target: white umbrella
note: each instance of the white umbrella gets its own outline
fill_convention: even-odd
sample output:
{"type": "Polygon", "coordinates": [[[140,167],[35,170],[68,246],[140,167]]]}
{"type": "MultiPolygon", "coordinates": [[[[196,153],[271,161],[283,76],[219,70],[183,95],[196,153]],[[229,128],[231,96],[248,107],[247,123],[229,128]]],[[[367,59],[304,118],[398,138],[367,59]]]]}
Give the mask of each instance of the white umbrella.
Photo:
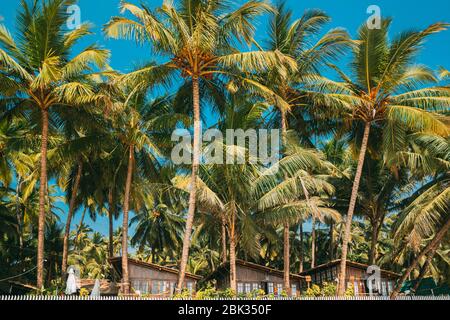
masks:
{"type": "Polygon", "coordinates": [[[77,292],[77,287],[75,274],[73,269],[71,267],[68,272],[68,274],[69,274],[67,279],[66,286],[65,294],[68,295],[69,295],[73,294],[77,292]]]}
{"type": "Polygon", "coordinates": [[[93,297],[99,297],[101,295],[100,292],[100,283],[99,279],[96,279],[93,289],[91,292],[90,296],[93,297]]]}

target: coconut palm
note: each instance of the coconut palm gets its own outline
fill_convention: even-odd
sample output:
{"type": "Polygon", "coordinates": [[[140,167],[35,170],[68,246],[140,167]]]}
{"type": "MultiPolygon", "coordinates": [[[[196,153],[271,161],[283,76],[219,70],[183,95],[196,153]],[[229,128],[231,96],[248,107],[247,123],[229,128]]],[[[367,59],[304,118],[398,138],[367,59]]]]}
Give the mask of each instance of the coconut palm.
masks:
{"type": "Polygon", "coordinates": [[[40,180],[40,205],[37,259],[37,287],[42,289],[44,276],[44,241],[45,201],[47,178],[47,151],[49,128],[49,117],[53,111],[87,101],[92,100],[93,93],[89,85],[82,80],[91,69],[92,64],[102,69],[108,57],[108,52],[92,45],[73,56],[73,47],[85,36],[89,34],[89,25],[85,24],[78,29],[71,31],[65,29],[68,16],[66,8],[76,2],[72,0],[62,0],[34,1],[30,6],[27,1],[22,0],[21,7],[17,20],[17,35],[16,40],[2,24],[0,28],[0,75],[2,87],[1,91],[9,97],[4,102],[10,111],[22,112],[26,109],[30,111],[26,116],[41,127],[40,180]]]}
{"type": "Polygon", "coordinates": [[[392,295],[395,298],[401,288],[400,284],[404,282],[410,274],[418,265],[423,257],[425,259],[422,274],[426,273],[432,260],[450,228],[449,217],[449,195],[450,189],[448,171],[450,166],[449,157],[449,139],[426,134],[415,134],[410,136],[412,147],[410,152],[402,152],[401,154],[417,178],[431,178],[407,198],[402,203],[403,208],[398,219],[394,225],[394,235],[393,239],[395,243],[405,243],[399,248],[404,249],[410,249],[416,254],[400,280],[392,295]]]}
{"type": "Polygon", "coordinates": [[[149,88],[153,87],[153,83],[145,83],[139,82],[131,86],[117,84],[117,90],[112,97],[113,105],[110,116],[114,134],[118,137],[118,143],[123,145],[127,160],[123,154],[123,161],[127,161],[127,170],[125,182],[125,188],[123,200],[122,247],[123,292],[127,294],[129,290],[128,259],[128,234],[130,202],[134,200],[134,206],[137,211],[144,200],[143,195],[150,181],[159,181],[159,172],[161,165],[162,154],[160,146],[167,140],[167,132],[174,129],[177,124],[183,120],[183,116],[174,114],[170,98],[165,97],[149,100],[146,94],[149,88]]]}
{"type": "MultiPolygon", "coordinates": [[[[267,52],[260,51],[240,52],[237,46],[242,43],[252,45],[255,28],[252,23],[254,18],[266,12],[272,11],[272,7],[263,1],[251,0],[236,9],[227,2],[214,0],[194,1],[180,1],[165,1],[161,7],[154,11],[143,5],[139,7],[125,2],[121,3],[122,12],[128,11],[136,18],[133,20],[123,17],[115,17],[104,27],[108,37],[133,39],[140,43],[150,42],[155,53],[170,59],[168,61],[156,66],[149,66],[129,75],[128,78],[144,78],[151,74],[157,74],[168,79],[177,74],[188,80],[182,88],[192,88],[193,118],[194,122],[193,151],[189,207],[187,215],[177,290],[182,291],[189,252],[190,240],[194,218],[196,198],[196,179],[198,171],[200,150],[200,101],[209,92],[214,91],[233,77],[234,81],[231,86],[238,84],[252,87],[254,91],[263,92],[270,90],[245,75],[274,68],[295,68],[295,62],[277,51],[267,52]],[[200,88],[206,89],[200,94],[200,88]]],[[[212,94],[213,99],[218,95],[212,94]]]]}
{"type": "MultiPolygon", "coordinates": [[[[282,143],[286,145],[286,136],[288,129],[288,116],[294,108],[305,107],[306,97],[301,91],[304,85],[312,76],[319,77],[318,71],[320,67],[338,57],[350,43],[348,33],[341,29],[331,30],[315,42],[311,43],[311,39],[317,38],[318,34],[325,23],[329,22],[330,18],[323,12],[318,10],[309,10],[299,19],[292,21],[293,11],[286,9],[284,2],[280,2],[277,7],[277,11],[271,17],[269,34],[268,49],[279,51],[287,55],[294,57],[299,67],[291,72],[280,72],[274,69],[265,74],[262,82],[276,94],[265,96],[274,106],[278,114],[274,117],[279,123],[283,136],[282,143]]],[[[289,234],[290,224],[285,222],[284,229],[284,236],[285,246],[284,250],[285,268],[285,287],[289,288],[289,259],[290,253],[289,234]]],[[[302,140],[306,140],[312,146],[309,140],[309,134],[302,136],[302,140]]],[[[303,196],[309,197],[306,191],[303,196]]]]}
{"type": "Polygon", "coordinates": [[[108,139],[104,129],[100,124],[106,124],[96,116],[84,108],[80,108],[77,110],[68,110],[60,115],[61,123],[64,133],[64,142],[58,145],[54,150],[55,156],[50,167],[54,167],[57,172],[59,184],[67,191],[67,201],[69,205],[65,226],[63,245],[63,252],[61,272],[66,273],[69,237],[73,215],[81,203],[80,198],[87,184],[92,186],[91,181],[84,181],[94,177],[86,178],[90,166],[86,167],[86,163],[93,163],[95,158],[98,158],[103,146],[108,139]],[[84,182],[84,186],[80,185],[84,182]]]}
{"type": "MultiPolygon", "coordinates": [[[[334,190],[333,186],[327,182],[324,174],[331,168],[331,164],[326,162],[321,154],[315,150],[300,147],[296,138],[286,136],[285,140],[286,144],[285,155],[276,165],[279,171],[269,175],[265,175],[258,180],[256,184],[256,191],[260,199],[258,201],[258,210],[263,212],[267,211],[270,218],[265,218],[279,223],[283,219],[285,219],[283,224],[284,228],[284,287],[286,292],[290,293],[290,265],[289,261],[290,251],[290,230],[289,226],[293,223],[299,223],[311,215],[313,222],[317,219],[323,220],[322,216],[333,216],[337,221],[339,215],[334,210],[327,208],[323,201],[315,198],[311,198],[310,193],[331,195],[334,190]],[[303,195],[304,199],[299,199],[299,195],[303,195]]],[[[314,249],[315,242],[314,240],[311,245],[314,249]]]]}
{"type": "Polygon", "coordinates": [[[421,31],[413,31],[402,33],[391,41],[388,40],[388,33],[391,19],[383,19],[380,29],[371,29],[365,24],[359,29],[358,42],[354,50],[354,57],[351,67],[354,79],[335,68],[344,82],[336,82],[319,79],[311,86],[316,102],[320,101],[337,115],[360,130],[353,145],[355,152],[359,149],[359,156],[347,216],[346,228],[342,246],[341,269],[338,294],[343,296],[345,289],[345,281],[347,249],[351,231],[351,223],[356,203],[371,127],[382,127],[383,159],[389,167],[397,152],[404,147],[406,131],[410,130],[414,131],[431,132],[444,136],[448,135],[449,130],[446,124],[442,122],[438,113],[447,109],[450,102],[450,92],[448,88],[435,86],[424,88],[424,84],[436,85],[437,79],[431,70],[424,66],[414,65],[414,58],[426,38],[432,34],[445,30],[447,25],[439,23],[433,25],[421,31]],[[357,143],[360,147],[356,148],[357,143]]]}
{"type": "Polygon", "coordinates": [[[145,247],[149,247],[151,252],[151,260],[155,260],[155,257],[166,250],[174,252],[178,252],[181,242],[181,238],[184,221],[173,209],[169,207],[158,199],[160,201],[155,201],[147,198],[141,209],[131,220],[130,224],[136,224],[136,231],[131,240],[131,245],[138,245],[139,251],[143,250],[145,247]]]}

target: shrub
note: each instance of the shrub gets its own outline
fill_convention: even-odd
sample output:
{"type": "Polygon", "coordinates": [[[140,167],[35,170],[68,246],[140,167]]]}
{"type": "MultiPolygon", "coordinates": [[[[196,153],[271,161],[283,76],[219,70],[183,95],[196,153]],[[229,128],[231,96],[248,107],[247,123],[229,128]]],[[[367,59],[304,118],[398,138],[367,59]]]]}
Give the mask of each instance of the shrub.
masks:
{"type": "Polygon", "coordinates": [[[84,288],[81,288],[79,292],[79,294],[81,297],[85,297],[89,296],[90,293],[88,289],[84,288]]]}

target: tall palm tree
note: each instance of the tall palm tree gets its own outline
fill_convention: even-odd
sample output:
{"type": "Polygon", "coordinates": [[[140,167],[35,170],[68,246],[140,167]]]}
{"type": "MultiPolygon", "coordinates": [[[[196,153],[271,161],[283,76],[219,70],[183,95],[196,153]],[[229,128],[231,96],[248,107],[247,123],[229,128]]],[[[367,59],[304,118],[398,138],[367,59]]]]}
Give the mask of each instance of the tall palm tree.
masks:
{"type": "Polygon", "coordinates": [[[127,163],[127,169],[123,202],[122,245],[122,259],[123,291],[126,295],[129,291],[128,256],[128,232],[130,204],[133,196],[135,210],[143,201],[143,194],[149,181],[157,181],[161,164],[162,154],[160,146],[167,139],[167,130],[173,130],[183,117],[174,113],[170,99],[166,97],[150,100],[147,96],[148,89],[155,84],[138,82],[131,86],[117,84],[119,90],[114,100],[111,118],[114,133],[117,137],[125,152],[124,159],[127,163]]]}
{"type": "MultiPolygon", "coordinates": [[[[299,19],[292,21],[293,11],[286,9],[284,2],[280,2],[277,7],[277,11],[271,16],[268,49],[279,51],[287,55],[294,57],[298,65],[298,69],[287,73],[275,69],[266,74],[262,82],[276,94],[267,97],[279,113],[276,117],[282,132],[282,144],[286,146],[286,136],[288,129],[288,116],[293,108],[305,106],[306,98],[301,91],[304,84],[313,76],[319,76],[318,71],[324,64],[337,58],[350,43],[348,33],[341,29],[331,30],[313,44],[311,40],[317,36],[324,24],[331,20],[324,12],[317,10],[309,10],[299,19]]],[[[289,289],[289,259],[290,253],[289,234],[290,224],[284,223],[284,258],[285,286],[289,289]]],[[[305,189],[304,195],[309,203],[308,194],[305,189]]],[[[301,138],[308,140],[309,136],[301,138]]]]}
{"type": "Polygon", "coordinates": [[[40,206],[38,236],[37,265],[37,287],[42,289],[44,276],[44,254],[45,202],[47,179],[47,151],[49,128],[49,118],[51,110],[62,108],[90,100],[93,95],[91,88],[82,79],[90,69],[90,65],[96,65],[102,69],[108,57],[108,52],[91,45],[71,58],[75,44],[90,33],[87,23],[72,31],[65,30],[68,17],[66,7],[72,5],[77,1],[71,0],[63,0],[33,1],[30,6],[27,1],[22,0],[17,21],[17,42],[4,26],[0,26],[0,77],[3,89],[8,89],[10,105],[20,113],[26,108],[32,111],[28,116],[35,121],[40,117],[41,139],[40,168],[40,206]]]}
{"type": "Polygon", "coordinates": [[[406,132],[410,130],[415,131],[432,132],[444,136],[448,135],[449,129],[441,120],[439,113],[449,107],[450,100],[450,92],[448,88],[435,86],[424,88],[423,84],[436,84],[437,80],[432,71],[424,66],[413,65],[414,58],[425,40],[428,36],[446,29],[447,25],[439,23],[430,26],[422,31],[404,32],[389,42],[388,33],[391,19],[383,19],[380,29],[369,29],[365,23],[359,30],[357,44],[354,49],[354,57],[351,67],[354,79],[335,68],[344,82],[325,81],[317,78],[311,86],[316,103],[320,100],[346,123],[352,124],[360,130],[357,136],[357,142],[360,146],[353,145],[355,151],[359,149],[359,156],[347,216],[346,226],[343,240],[338,295],[344,295],[347,253],[347,249],[350,238],[352,219],[356,204],[371,128],[376,126],[382,129],[383,160],[388,164],[397,151],[401,150],[404,144],[406,132]]]}
{"type": "MultiPolygon", "coordinates": [[[[266,212],[267,221],[271,220],[278,223],[284,219],[283,228],[284,260],[284,289],[289,295],[290,291],[290,265],[289,261],[290,251],[289,245],[290,239],[290,224],[306,220],[310,215],[313,221],[316,219],[322,219],[322,215],[329,216],[334,216],[337,221],[339,215],[333,210],[327,207],[321,199],[311,198],[310,193],[331,195],[334,190],[333,186],[328,183],[324,174],[329,170],[330,164],[323,160],[323,155],[315,150],[301,147],[296,137],[286,137],[285,157],[280,160],[277,164],[280,171],[276,174],[264,176],[257,180],[256,187],[257,193],[259,197],[258,204],[258,209],[263,212],[266,212]],[[299,199],[299,195],[303,196],[304,200],[299,199]]],[[[314,248],[315,242],[312,242],[312,247],[314,248]]]]}
{"type": "Polygon", "coordinates": [[[188,80],[186,87],[191,88],[192,94],[193,117],[194,123],[193,152],[189,206],[187,215],[177,290],[180,291],[183,286],[188,256],[196,203],[196,180],[199,165],[201,125],[200,114],[200,103],[207,91],[221,86],[232,78],[242,86],[250,86],[257,92],[269,91],[265,87],[242,75],[250,75],[254,72],[277,68],[295,68],[295,62],[277,51],[267,52],[262,51],[240,52],[237,45],[243,43],[252,45],[255,28],[252,23],[254,18],[266,12],[272,11],[272,7],[263,1],[252,0],[235,9],[227,2],[213,0],[179,1],[166,1],[155,12],[143,5],[139,7],[125,2],[121,3],[122,12],[128,11],[136,18],[133,20],[123,17],[114,17],[105,27],[106,35],[113,38],[125,38],[135,40],[139,43],[149,42],[156,53],[169,58],[168,61],[157,66],[150,66],[131,74],[128,78],[145,77],[154,73],[169,78],[177,74],[188,80]],[[206,89],[202,91],[203,97],[200,93],[201,88],[206,89]]]}

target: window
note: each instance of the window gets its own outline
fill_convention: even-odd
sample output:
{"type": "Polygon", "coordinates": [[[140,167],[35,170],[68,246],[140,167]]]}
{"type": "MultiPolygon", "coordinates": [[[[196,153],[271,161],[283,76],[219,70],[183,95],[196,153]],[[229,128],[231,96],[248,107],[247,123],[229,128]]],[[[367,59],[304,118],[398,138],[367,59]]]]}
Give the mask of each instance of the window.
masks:
{"type": "Polygon", "coordinates": [[[324,270],[321,274],[321,282],[325,282],[326,280],[326,273],[324,270]]]}
{"type": "Polygon", "coordinates": [[[140,281],[138,280],[132,280],[131,283],[131,285],[134,290],[138,290],[139,292],[140,288],[140,281]]]}
{"type": "Polygon", "coordinates": [[[277,284],[277,295],[280,296],[283,290],[283,285],[281,284],[277,284]]]}
{"type": "Polygon", "coordinates": [[[388,294],[390,295],[392,293],[393,289],[393,283],[392,281],[388,281],[388,294]]]}
{"type": "Polygon", "coordinates": [[[337,268],[336,266],[332,268],[332,280],[335,281],[338,276],[337,272],[337,268]]]}
{"type": "Polygon", "coordinates": [[[316,274],[312,274],[311,279],[314,284],[316,281],[316,274]]]}
{"type": "Polygon", "coordinates": [[[297,295],[297,286],[296,284],[292,284],[291,291],[292,291],[292,295],[295,296],[297,295]]]}
{"type": "Polygon", "coordinates": [[[381,285],[382,295],[383,296],[387,296],[387,286],[385,281],[382,281],[381,285]]]}
{"type": "Polygon", "coordinates": [[[253,291],[258,290],[260,286],[259,285],[258,283],[253,283],[252,285],[252,289],[253,291]]]}
{"type": "Polygon", "coordinates": [[[271,281],[269,284],[268,282],[268,294],[273,294],[274,292],[274,285],[271,281]]]}
{"type": "Polygon", "coordinates": [[[245,293],[244,292],[244,288],[243,283],[238,283],[237,287],[238,293],[239,294],[245,293]]]}
{"type": "Polygon", "coordinates": [[[171,282],[170,285],[170,294],[172,294],[176,291],[174,290],[175,288],[175,282],[171,282]]]}
{"type": "Polygon", "coordinates": [[[153,281],[152,282],[152,292],[150,293],[155,294],[159,294],[161,291],[160,286],[161,288],[160,281],[156,280],[155,280],[153,281]]]}
{"type": "Polygon", "coordinates": [[[193,282],[187,282],[187,288],[190,293],[194,292],[193,291],[193,282]]]}
{"type": "Polygon", "coordinates": [[[359,283],[358,281],[354,281],[354,295],[357,296],[359,295],[359,283]]]}
{"type": "Polygon", "coordinates": [[[148,283],[147,281],[143,281],[142,283],[141,281],[140,292],[143,294],[147,294],[149,292],[148,289],[148,283]]]}
{"type": "Polygon", "coordinates": [[[245,293],[250,293],[251,291],[251,283],[245,283],[245,293]]]}

